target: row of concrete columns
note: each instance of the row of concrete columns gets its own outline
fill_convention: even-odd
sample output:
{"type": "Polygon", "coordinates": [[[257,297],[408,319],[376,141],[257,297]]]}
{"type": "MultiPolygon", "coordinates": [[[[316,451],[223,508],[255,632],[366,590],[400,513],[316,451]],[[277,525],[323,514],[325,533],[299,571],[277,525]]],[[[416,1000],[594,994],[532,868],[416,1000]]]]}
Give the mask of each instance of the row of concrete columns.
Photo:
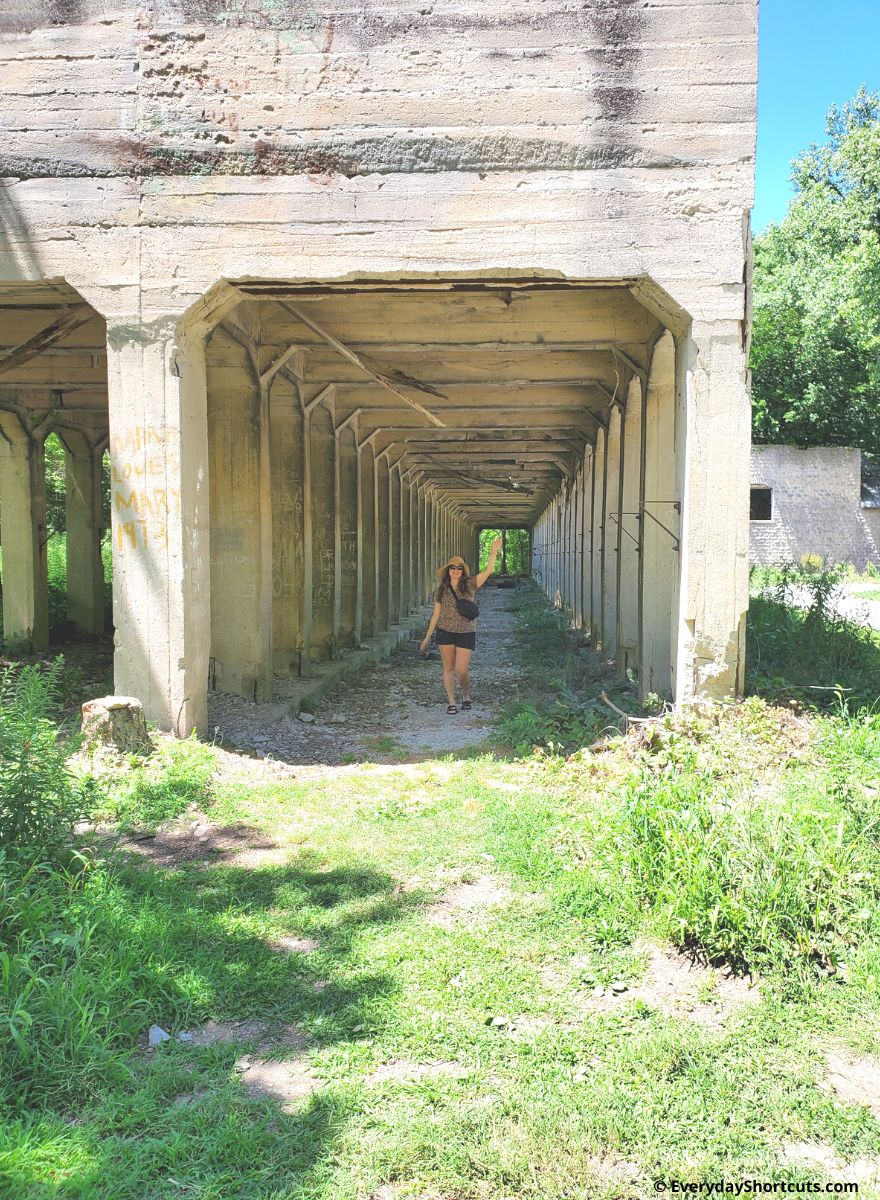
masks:
{"type": "MultiPolygon", "coordinates": [[[[44,441],[53,428],[51,419],[44,419],[36,426],[10,411],[0,411],[0,542],[2,546],[3,636],[8,651],[44,651],[49,642],[46,497],[44,455],[44,441]]],[[[64,448],[67,546],[67,617],[76,631],[90,636],[104,632],[104,582],[101,549],[103,522],[101,495],[101,467],[107,437],[71,428],[56,429],[64,448]]]]}
{"type": "Polygon", "coordinates": [[[621,674],[638,675],[641,693],[672,694],[676,691],[674,641],[677,629],[681,547],[678,445],[683,433],[680,391],[677,387],[675,342],[667,332],[655,346],[648,371],[635,375],[612,407],[574,473],[541,516],[535,527],[533,557],[536,575],[555,606],[569,610],[573,624],[588,630],[594,647],[616,663],[621,674]]]}
{"type": "Polygon", "coordinates": [[[311,385],[281,370],[264,383],[250,367],[247,350],[222,329],[215,332],[207,352],[208,453],[210,486],[210,679],[212,688],[264,701],[271,696],[273,674],[309,675],[316,664],[333,658],[399,622],[431,596],[437,566],[445,554],[469,552],[475,546],[475,531],[429,483],[411,469],[396,445],[376,451],[376,435],[360,437],[356,416],[339,419],[334,386],[311,385]]]}

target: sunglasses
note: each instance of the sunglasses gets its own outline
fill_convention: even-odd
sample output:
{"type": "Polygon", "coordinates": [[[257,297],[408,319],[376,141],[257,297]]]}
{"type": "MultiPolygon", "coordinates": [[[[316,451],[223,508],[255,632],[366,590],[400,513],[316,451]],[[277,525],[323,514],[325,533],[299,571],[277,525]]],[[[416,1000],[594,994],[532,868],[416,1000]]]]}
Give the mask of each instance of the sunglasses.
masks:
{"type": "Polygon", "coordinates": [[[449,566],[448,570],[451,571],[462,571],[464,570],[463,566],[449,566]]]}

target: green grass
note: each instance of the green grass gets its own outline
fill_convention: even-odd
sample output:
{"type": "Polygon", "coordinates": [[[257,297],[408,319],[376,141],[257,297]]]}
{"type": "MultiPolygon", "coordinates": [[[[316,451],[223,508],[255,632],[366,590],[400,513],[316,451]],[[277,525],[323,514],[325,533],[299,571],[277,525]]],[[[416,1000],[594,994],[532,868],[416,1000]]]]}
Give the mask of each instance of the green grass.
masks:
{"type": "MultiPolygon", "coordinates": [[[[823,1052],[839,1043],[875,1055],[880,1041],[880,716],[851,702],[820,713],[754,696],[744,704],[663,717],[594,754],[582,747],[612,730],[595,690],[612,688],[618,706],[636,710],[635,694],[576,646],[559,619],[532,596],[522,607],[524,674],[535,672],[536,694],[506,712],[500,730],[517,757],[480,756],[330,769],[321,778],[280,778],[256,786],[219,776],[205,746],[168,746],[153,759],[100,772],[103,813],[133,828],[153,827],[197,805],[217,824],[237,828],[240,846],[277,845],[275,858],[246,864],[221,852],[171,868],[102,850],[54,867],[2,868],[0,992],[18,1038],[0,1040],[0,1195],[19,1198],[357,1200],[381,1196],[490,1200],[654,1196],[653,1179],[816,1181],[818,1170],[783,1158],[785,1142],[819,1141],[847,1160],[877,1154],[880,1126],[865,1107],[844,1103],[820,1086],[823,1052]],[[141,1040],[152,1022],[175,1034],[202,1021],[254,1018],[298,1024],[311,1038],[310,1062],[319,1085],[297,1108],[247,1096],[233,1065],[247,1046],[190,1047],[174,1040],[147,1054],[141,1040]],[[635,989],[645,972],[645,940],[691,947],[713,962],[747,967],[761,977],[761,999],[713,1028],[639,997],[597,1010],[589,1002],[593,989],[615,984],[635,989]],[[497,908],[433,920],[431,907],[453,887],[487,878],[504,890],[497,908]],[[378,1066],[398,1062],[455,1066],[428,1078],[373,1078],[378,1066]],[[319,947],[308,955],[278,952],[282,937],[313,938],[319,947]]],[[[772,609],[757,610],[750,636],[781,636],[772,609]]],[[[858,662],[839,681],[855,691],[858,662]]]]}

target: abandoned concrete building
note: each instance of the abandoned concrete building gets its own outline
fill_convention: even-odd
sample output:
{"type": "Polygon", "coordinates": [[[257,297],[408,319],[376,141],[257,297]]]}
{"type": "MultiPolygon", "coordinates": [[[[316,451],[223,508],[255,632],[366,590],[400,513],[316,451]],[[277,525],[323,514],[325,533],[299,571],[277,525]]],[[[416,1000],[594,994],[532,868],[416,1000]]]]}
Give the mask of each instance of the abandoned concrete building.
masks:
{"type": "Polygon", "coordinates": [[[751,460],[750,509],[750,561],[758,566],[798,562],[804,555],[817,556],[830,564],[851,564],[861,572],[871,563],[880,567],[880,470],[856,448],[818,447],[803,449],[789,445],[754,445],[751,460]]]}
{"type": "Polygon", "coordinates": [[[116,690],[140,698],[150,719],[181,734],[205,725],[208,687],[266,700],[276,680],[353,649],[430,598],[436,564],[453,551],[474,559],[481,527],[529,529],[535,570],[545,590],[643,690],[688,699],[735,695],[743,676],[749,534],[749,222],[754,172],[757,0],[541,0],[533,3],[335,4],[307,8],[269,0],[7,0],[0,10],[0,513],[5,644],[41,648],[47,641],[43,440],[55,431],[67,451],[69,615],[87,633],[103,628],[99,466],[110,447],[116,690]]]}

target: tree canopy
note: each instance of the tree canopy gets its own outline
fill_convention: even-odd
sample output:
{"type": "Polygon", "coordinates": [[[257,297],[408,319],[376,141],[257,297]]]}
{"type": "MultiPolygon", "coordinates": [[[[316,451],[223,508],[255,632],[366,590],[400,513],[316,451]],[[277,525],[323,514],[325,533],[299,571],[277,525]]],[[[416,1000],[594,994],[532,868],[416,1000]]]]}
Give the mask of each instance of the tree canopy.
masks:
{"type": "Polygon", "coordinates": [[[801,445],[850,445],[880,457],[880,95],[861,88],[853,100],[828,112],[825,143],[811,146],[791,164],[795,195],[785,219],[755,239],[754,314],[751,361],[753,386],[753,440],[801,445]]]}

